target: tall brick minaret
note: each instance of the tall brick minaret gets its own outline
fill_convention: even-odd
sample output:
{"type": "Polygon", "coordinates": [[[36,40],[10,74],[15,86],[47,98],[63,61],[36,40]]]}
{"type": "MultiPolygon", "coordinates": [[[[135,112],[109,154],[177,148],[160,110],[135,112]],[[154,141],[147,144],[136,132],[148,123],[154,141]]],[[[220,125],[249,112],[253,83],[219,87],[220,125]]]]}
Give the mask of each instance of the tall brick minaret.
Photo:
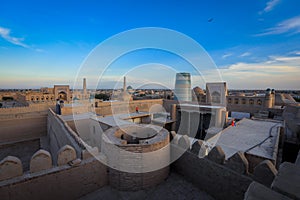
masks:
{"type": "Polygon", "coordinates": [[[86,78],[83,78],[83,94],[86,98],[87,93],[86,84],[86,78]]]}

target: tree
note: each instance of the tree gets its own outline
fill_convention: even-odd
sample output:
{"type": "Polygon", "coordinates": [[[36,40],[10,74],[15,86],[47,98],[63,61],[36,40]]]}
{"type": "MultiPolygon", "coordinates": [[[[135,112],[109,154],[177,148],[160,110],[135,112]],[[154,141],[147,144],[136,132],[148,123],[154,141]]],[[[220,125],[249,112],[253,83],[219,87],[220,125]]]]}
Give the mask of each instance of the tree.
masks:
{"type": "Polygon", "coordinates": [[[9,100],[14,100],[13,97],[2,97],[3,102],[4,101],[9,100]]]}
{"type": "Polygon", "coordinates": [[[104,101],[109,100],[110,96],[106,94],[95,94],[95,98],[98,99],[102,99],[104,101]]]}

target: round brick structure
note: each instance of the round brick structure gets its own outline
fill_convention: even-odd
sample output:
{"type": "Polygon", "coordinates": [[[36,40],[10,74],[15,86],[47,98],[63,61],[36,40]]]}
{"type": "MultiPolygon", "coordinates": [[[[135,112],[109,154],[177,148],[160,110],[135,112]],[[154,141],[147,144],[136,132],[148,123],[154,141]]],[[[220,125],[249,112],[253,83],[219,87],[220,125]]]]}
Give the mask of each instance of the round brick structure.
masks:
{"type": "Polygon", "coordinates": [[[102,151],[107,157],[107,163],[109,167],[109,177],[110,185],[115,188],[121,190],[139,190],[148,188],[156,185],[162,182],[169,174],[170,153],[169,140],[169,132],[165,129],[158,126],[147,124],[131,124],[129,125],[125,125],[118,127],[113,127],[104,132],[102,136],[102,151]]]}

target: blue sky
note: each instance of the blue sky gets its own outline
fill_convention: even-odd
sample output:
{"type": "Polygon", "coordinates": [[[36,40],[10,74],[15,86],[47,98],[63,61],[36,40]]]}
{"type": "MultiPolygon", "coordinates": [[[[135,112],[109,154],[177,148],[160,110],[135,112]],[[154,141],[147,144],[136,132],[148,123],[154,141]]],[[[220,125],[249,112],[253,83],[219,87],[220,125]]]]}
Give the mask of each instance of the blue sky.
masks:
{"type": "MultiPolygon", "coordinates": [[[[198,42],[209,54],[218,68],[223,80],[228,83],[228,87],[233,89],[246,88],[253,88],[300,89],[299,79],[300,67],[300,0],[230,0],[226,1],[218,0],[204,1],[200,0],[190,1],[161,1],[157,0],[149,1],[98,1],[94,0],[82,1],[11,1],[0,2],[0,88],[38,88],[44,86],[51,87],[55,84],[72,84],[82,63],[89,54],[99,43],[116,34],[131,29],[143,27],[161,27],[170,29],[183,33],[198,42]]],[[[185,62],[166,52],[156,50],[147,50],[143,52],[134,52],[116,62],[118,65],[112,66],[99,85],[104,88],[115,87],[115,83],[126,73],[128,82],[135,87],[141,87],[147,79],[170,88],[174,87],[174,71],[187,71],[191,70],[185,62]],[[147,77],[130,69],[142,65],[146,71],[147,77]],[[161,66],[167,66],[160,72],[161,66]],[[148,63],[157,63],[154,66],[148,63]],[[170,67],[176,69],[170,71],[170,67]]],[[[198,85],[203,88],[204,82],[196,75],[192,77],[193,86],[198,85]]],[[[89,88],[94,88],[97,84],[87,77],[89,88]]],[[[206,73],[206,80],[212,80],[213,71],[206,73]]]]}

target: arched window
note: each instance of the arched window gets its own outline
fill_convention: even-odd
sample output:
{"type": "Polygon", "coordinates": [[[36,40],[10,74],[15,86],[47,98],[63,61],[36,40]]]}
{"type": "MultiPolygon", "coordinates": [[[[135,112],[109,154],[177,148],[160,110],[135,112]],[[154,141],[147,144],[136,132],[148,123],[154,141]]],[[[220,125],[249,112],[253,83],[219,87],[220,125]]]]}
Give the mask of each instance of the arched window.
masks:
{"type": "Polygon", "coordinates": [[[34,101],[34,96],[31,96],[31,101],[34,101]]]}
{"type": "Polygon", "coordinates": [[[253,105],[254,104],[254,100],[252,99],[250,99],[249,102],[250,105],[253,105]]]}
{"type": "Polygon", "coordinates": [[[214,91],[211,96],[212,96],[212,103],[221,103],[220,100],[220,93],[216,91],[214,91]]]}
{"type": "Polygon", "coordinates": [[[39,97],[37,95],[36,100],[37,101],[39,101],[39,97]]]}
{"type": "Polygon", "coordinates": [[[262,103],[261,99],[258,99],[257,101],[257,105],[262,105],[262,103]]]}
{"type": "Polygon", "coordinates": [[[241,101],[242,104],[246,104],[246,99],[243,98],[241,101]]]}
{"type": "Polygon", "coordinates": [[[46,96],[46,100],[49,100],[49,98],[50,97],[46,96]]]}
{"type": "Polygon", "coordinates": [[[231,104],[232,103],[232,99],[230,98],[228,98],[228,104],[231,104]]]}
{"type": "Polygon", "coordinates": [[[235,98],[234,101],[235,104],[239,104],[239,99],[237,98],[235,98]]]}

